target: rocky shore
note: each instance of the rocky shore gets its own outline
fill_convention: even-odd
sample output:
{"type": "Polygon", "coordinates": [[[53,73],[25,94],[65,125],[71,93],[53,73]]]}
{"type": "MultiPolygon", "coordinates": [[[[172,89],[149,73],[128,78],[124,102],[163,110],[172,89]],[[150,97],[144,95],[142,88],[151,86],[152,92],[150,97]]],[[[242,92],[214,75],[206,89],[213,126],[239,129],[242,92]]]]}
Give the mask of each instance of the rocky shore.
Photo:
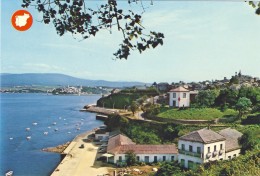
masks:
{"type": "Polygon", "coordinates": [[[98,113],[99,114],[108,115],[117,114],[119,113],[118,110],[105,108],[93,106],[87,105],[83,107],[85,108],[83,109],[82,110],[90,112],[98,113]]]}
{"type": "Polygon", "coordinates": [[[68,147],[71,142],[67,142],[67,143],[56,146],[55,147],[43,148],[42,151],[49,152],[57,153],[61,153],[68,147]]]}

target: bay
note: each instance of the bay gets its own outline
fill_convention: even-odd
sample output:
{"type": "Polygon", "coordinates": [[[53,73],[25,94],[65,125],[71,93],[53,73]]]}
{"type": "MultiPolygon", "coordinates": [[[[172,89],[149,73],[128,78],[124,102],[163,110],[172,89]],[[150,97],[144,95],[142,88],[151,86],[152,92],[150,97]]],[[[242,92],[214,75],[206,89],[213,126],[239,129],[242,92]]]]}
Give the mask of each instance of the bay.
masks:
{"type": "Polygon", "coordinates": [[[41,151],[41,149],[54,146],[65,143],[73,139],[77,135],[86,131],[91,130],[103,124],[103,122],[95,119],[96,114],[92,113],[78,111],[85,105],[95,103],[100,97],[100,95],[82,96],[60,96],[41,94],[1,94],[1,126],[0,130],[1,134],[1,141],[0,145],[1,149],[1,171],[0,175],[4,175],[7,170],[14,170],[14,175],[23,176],[45,176],[50,174],[60,162],[60,155],[41,151]],[[28,136],[30,136],[31,140],[27,140],[28,136]],[[43,133],[48,131],[47,135],[43,133]],[[29,131],[25,130],[30,127],[29,131]]]}

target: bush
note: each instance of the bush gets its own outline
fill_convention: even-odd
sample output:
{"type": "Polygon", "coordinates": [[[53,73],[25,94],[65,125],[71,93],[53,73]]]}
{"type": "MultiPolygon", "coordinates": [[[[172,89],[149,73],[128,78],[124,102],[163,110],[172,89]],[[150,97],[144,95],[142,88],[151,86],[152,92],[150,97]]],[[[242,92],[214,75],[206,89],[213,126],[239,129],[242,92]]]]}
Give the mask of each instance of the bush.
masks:
{"type": "Polygon", "coordinates": [[[242,124],[260,124],[260,114],[256,115],[252,115],[246,117],[248,118],[242,120],[242,124]]]}

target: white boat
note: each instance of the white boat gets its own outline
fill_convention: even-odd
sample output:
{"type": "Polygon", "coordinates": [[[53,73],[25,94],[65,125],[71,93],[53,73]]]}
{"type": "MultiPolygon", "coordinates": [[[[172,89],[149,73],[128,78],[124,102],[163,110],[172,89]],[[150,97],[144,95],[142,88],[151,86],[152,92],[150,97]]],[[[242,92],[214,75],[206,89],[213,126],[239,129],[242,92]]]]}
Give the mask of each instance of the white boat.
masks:
{"type": "Polygon", "coordinates": [[[77,130],[80,130],[80,128],[77,128],[77,130]]]}
{"type": "Polygon", "coordinates": [[[38,124],[35,122],[31,124],[35,125],[33,126],[36,126],[38,124]]]}
{"type": "Polygon", "coordinates": [[[5,173],[5,176],[13,176],[13,171],[9,171],[5,173]]]}
{"type": "Polygon", "coordinates": [[[67,132],[69,134],[72,132],[67,132]]]}
{"type": "Polygon", "coordinates": [[[54,122],[53,121],[53,125],[56,125],[58,123],[54,122]]]}
{"type": "Polygon", "coordinates": [[[58,131],[58,128],[55,128],[54,131],[58,131]]]}
{"type": "Polygon", "coordinates": [[[27,136],[26,139],[29,140],[31,139],[31,136],[27,136]]]}
{"type": "Polygon", "coordinates": [[[13,137],[10,137],[9,140],[13,140],[13,137]]]}
{"type": "Polygon", "coordinates": [[[30,131],[30,128],[26,128],[26,131],[30,131]]]}
{"type": "Polygon", "coordinates": [[[44,132],[44,135],[48,135],[48,132],[44,132]]]}

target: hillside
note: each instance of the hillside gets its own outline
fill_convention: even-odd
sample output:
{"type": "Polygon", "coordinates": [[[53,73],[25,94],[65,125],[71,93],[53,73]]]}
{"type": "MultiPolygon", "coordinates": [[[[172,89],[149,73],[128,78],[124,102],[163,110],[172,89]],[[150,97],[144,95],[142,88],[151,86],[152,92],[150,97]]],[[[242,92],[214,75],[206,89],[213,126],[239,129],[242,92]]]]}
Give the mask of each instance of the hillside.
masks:
{"type": "Polygon", "coordinates": [[[96,86],[115,87],[129,87],[134,86],[143,85],[146,83],[136,82],[122,82],[99,80],[94,80],[82,79],[62,74],[48,73],[44,73],[42,74],[38,73],[34,73],[16,74],[2,73],[1,76],[1,87],[6,87],[21,86],[30,85],[51,86],[65,86],[69,85],[74,86],[80,86],[78,85],[94,87],[96,86]]]}

